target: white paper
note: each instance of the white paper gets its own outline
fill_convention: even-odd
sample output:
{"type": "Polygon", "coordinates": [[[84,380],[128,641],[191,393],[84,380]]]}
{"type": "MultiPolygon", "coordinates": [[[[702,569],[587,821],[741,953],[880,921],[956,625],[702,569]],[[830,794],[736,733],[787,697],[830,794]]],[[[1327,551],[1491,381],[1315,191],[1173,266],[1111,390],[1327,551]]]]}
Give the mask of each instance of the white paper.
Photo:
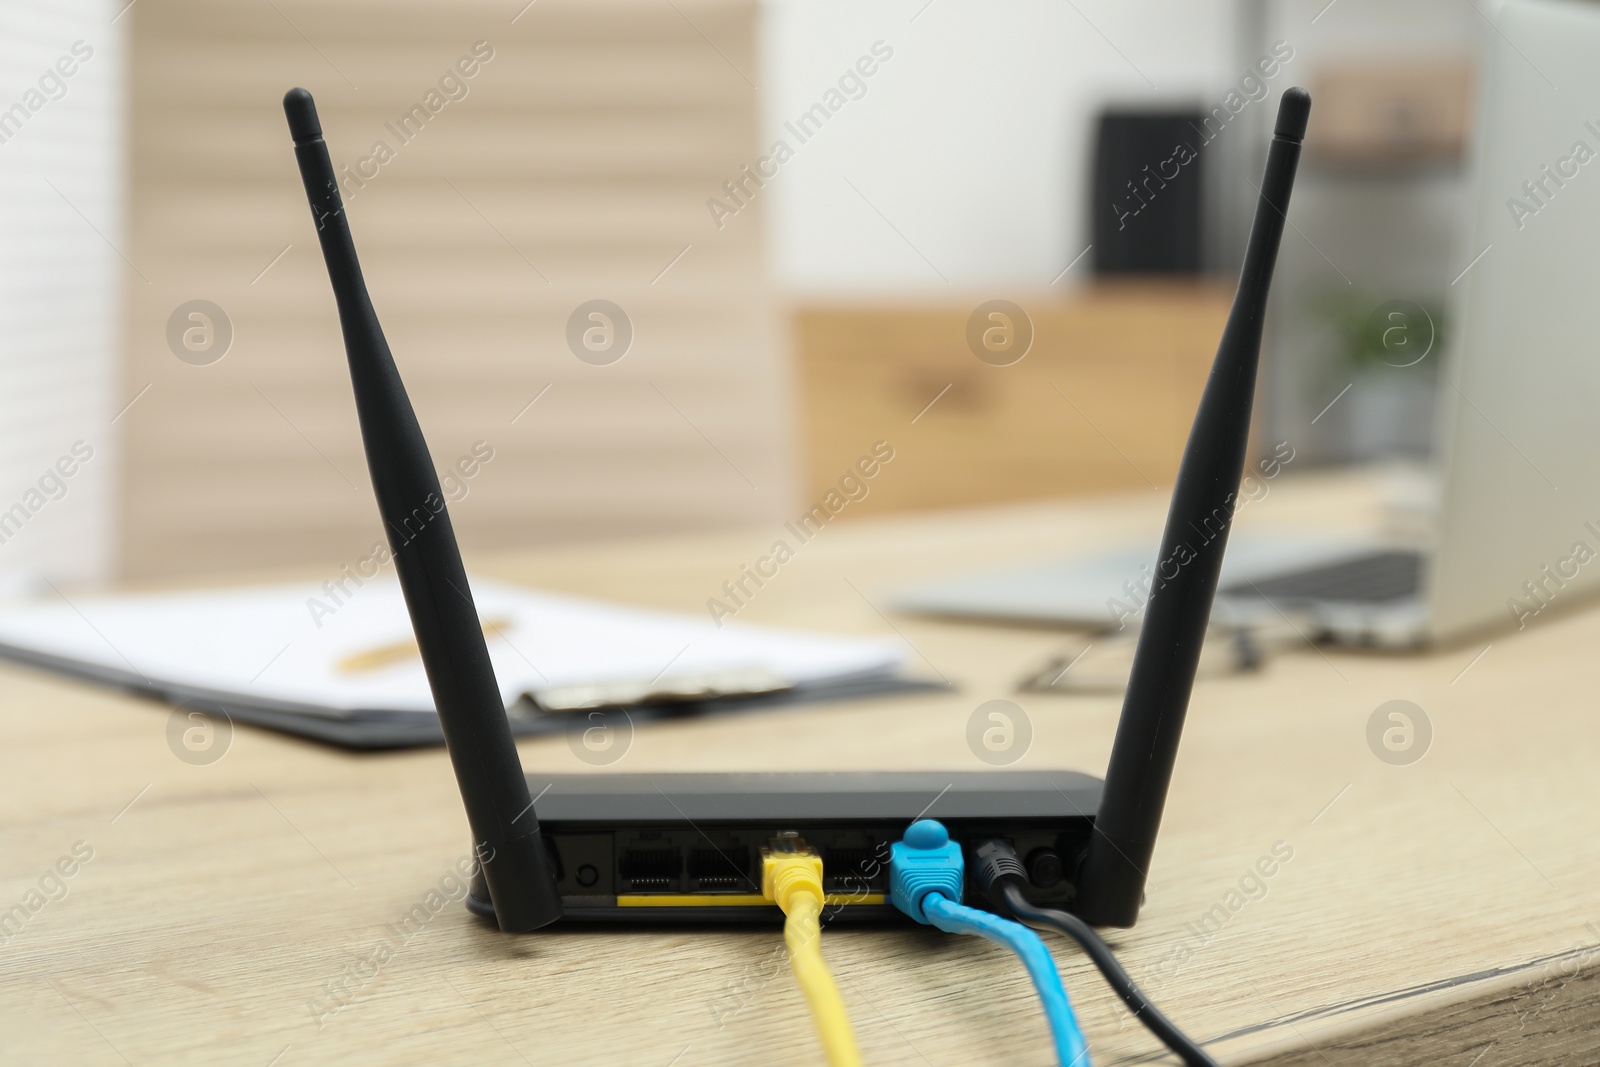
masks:
{"type": "MultiPolygon", "coordinates": [[[[10,608],[0,615],[0,643],[169,685],[229,694],[246,703],[293,703],[315,713],[342,715],[363,711],[432,712],[433,703],[420,659],[412,655],[383,668],[353,673],[338,668],[351,655],[412,642],[413,633],[397,581],[369,580],[329,613],[308,607],[313,597],[326,607],[334,602],[321,587],[293,585],[168,594],[83,598],[10,608]]],[[[504,632],[486,637],[494,669],[508,707],[531,689],[625,681],[649,682],[731,670],[762,669],[804,687],[895,674],[905,665],[906,649],[893,640],[833,637],[747,625],[615,605],[474,579],[471,584],[480,619],[510,622],[504,632]]]]}

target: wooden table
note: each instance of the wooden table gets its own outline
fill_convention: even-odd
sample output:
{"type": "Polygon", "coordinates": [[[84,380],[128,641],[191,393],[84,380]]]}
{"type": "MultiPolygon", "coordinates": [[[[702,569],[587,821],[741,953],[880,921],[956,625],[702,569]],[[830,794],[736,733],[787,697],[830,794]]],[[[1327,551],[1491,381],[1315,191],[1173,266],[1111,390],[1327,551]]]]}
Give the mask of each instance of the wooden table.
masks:
{"type": "MultiPolygon", "coordinates": [[[[0,672],[0,909],[46,883],[42,906],[0,948],[0,1062],[85,1064],[224,1063],[724,1064],[820,1062],[804,1007],[769,930],[552,932],[504,937],[449,902],[407,939],[389,927],[442,886],[467,847],[467,829],[443,751],[355,756],[241,727],[222,761],[193,767],[168,749],[166,709],[16,668],[0,672]],[[45,877],[63,857],[71,877],[45,877]]],[[[1234,1064],[1504,1064],[1597,1062],[1600,823],[1600,728],[1593,711],[1600,614],[1545,618],[1526,632],[1417,657],[1295,649],[1261,671],[1198,686],[1141,922],[1113,939],[1130,969],[1178,1022],[1234,1064]],[[1368,717],[1389,699],[1414,700],[1432,721],[1432,746],[1420,763],[1389,765],[1368,748],[1368,717]],[[1282,859],[1259,883],[1246,877],[1275,848],[1282,859]]],[[[1155,528],[1165,505],[1156,493],[1101,500],[839,524],[801,550],[740,618],[906,639],[922,674],[950,679],[958,690],[642,728],[616,770],[916,767],[981,769],[964,742],[968,714],[988,698],[1016,699],[1032,719],[1035,740],[1018,767],[1103,770],[1119,705],[1112,697],[1016,695],[1013,683],[1057,646],[1058,634],[900,618],[879,611],[888,591],[907,580],[1125,541],[1155,528]]],[[[869,1064],[1046,1064],[1045,1027],[1019,966],[988,944],[909,926],[831,931],[824,946],[843,985],[869,1064]]],[[[772,538],[770,530],[715,537],[579,548],[476,561],[480,572],[691,613],[772,538]]],[[[1149,1062],[1159,1051],[1076,951],[1052,939],[1099,1064],[1149,1062]]],[[[1249,527],[1374,518],[1378,498],[1370,481],[1285,479],[1240,521],[1249,527]]],[[[587,767],[558,738],[521,744],[529,768],[583,772],[587,767]]]]}

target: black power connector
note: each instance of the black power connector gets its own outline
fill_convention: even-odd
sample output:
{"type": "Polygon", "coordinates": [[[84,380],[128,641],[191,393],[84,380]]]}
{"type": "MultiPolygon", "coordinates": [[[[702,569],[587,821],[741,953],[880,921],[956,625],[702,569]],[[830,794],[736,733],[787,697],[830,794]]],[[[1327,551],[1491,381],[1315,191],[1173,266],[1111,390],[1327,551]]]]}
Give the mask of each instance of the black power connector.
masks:
{"type": "Polygon", "coordinates": [[[1037,907],[1028,900],[1024,887],[1035,881],[1032,870],[1049,878],[1052,864],[1032,853],[1026,866],[1013,847],[1003,840],[989,840],[978,845],[973,854],[972,875],[997,910],[1033,928],[1051,929],[1068,936],[1079,944],[1137,1020],[1190,1067],[1218,1067],[1215,1060],[1165,1016],[1146,997],[1095,930],[1078,916],[1056,909],[1037,907]]]}

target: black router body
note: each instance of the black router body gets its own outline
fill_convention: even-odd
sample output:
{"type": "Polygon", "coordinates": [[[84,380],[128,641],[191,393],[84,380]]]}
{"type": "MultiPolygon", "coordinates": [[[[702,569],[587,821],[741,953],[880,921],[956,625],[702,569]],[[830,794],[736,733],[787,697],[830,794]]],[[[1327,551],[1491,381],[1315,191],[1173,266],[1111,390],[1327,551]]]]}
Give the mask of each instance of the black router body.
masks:
{"type": "MultiPolygon", "coordinates": [[[[556,857],[557,883],[566,918],[574,920],[772,922],[782,918],[760,894],[760,851],[778,830],[797,830],[822,856],[826,892],[839,920],[902,918],[887,900],[889,847],[919,816],[941,820],[958,841],[1007,837],[1027,860],[1033,877],[1029,898],[1040,905],[1065,906],[1071,899],[1066,862],[1086,847],[1101,791],[1100,780],[1071,771],[928,772],[885,773],[587,774],[527,777],[538,803],[542,833],[556,857]]],[[[479,914],[494,915],[481,880],[477,880],[467,903],[479,914]]],[[[983,896],[974,886],[968,899],[983,896]]]]}
{"type": "Polygon", "coordinates": [[[757,859],[761,845],[781,831],[798,830],[819,850],[839,917],[899,916],[885,901],[888,848],[917,817],[939,818],[961,844],[1003,837],[1028,859],[1030,900],[1069,909],[1095,925],[1131,926],[1137,918],[1243,470],[1266,300],[1311,102],[1303,89],[1289,89],[1282,99],[1236,296],[1181,464],[1106,782],[1072,772],[890,772],[865,774],[523,775],[432,461],[364,285],[333,168],[309,92],[295,88],[283,100],[297,157],[336,298],[372,481],[481,862],[468,904],[507,931],[535,930],[564,916],[585,920],[781,921],[779,909],[759,898],[757,859]]]}

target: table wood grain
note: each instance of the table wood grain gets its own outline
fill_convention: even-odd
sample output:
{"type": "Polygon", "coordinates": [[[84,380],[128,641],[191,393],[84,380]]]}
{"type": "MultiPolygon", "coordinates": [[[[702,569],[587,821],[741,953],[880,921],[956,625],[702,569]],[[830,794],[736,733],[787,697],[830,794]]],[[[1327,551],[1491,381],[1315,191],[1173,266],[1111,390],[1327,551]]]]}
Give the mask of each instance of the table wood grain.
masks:
{"type": "MultiPolygon", "coordinates": [[[[0,1060],[6,1063],[295,1065],[304,1063],[813,1064],[821,1060],[773,930],[575,930],[502,937],[449,899],[469,835],[442,750],[358,756],[240,726],[221,761],[190,766],[168,748],[168,708],[10,666],[0,672],[0,910],[22,903],[27,918],[0,942],[0,1060]]],[[[1112,937],[1127,966],[1171,1016],[1231,1064],[1550,1064],[1600,1061],[1600,906],[1597,902],[1600,730],[1594,711],[1600,614],[1577,609],[1527,629],[1417,656],[1291,648],[1257,672],[1198,685],[1140,924],[1112,937]],[[1433,725],[1427,755],[1405,767],[1377,759],[1366,738],[1373,710],[1392,699],[1415,701],[1433,725]]],[[[801,550],[739,618],[906,640],[918,674],[951,682],[952,690],[644,727],[611,770],[983,768],[965,745],[966,720],[980,702],[1004,697],[1026,710],[1034,737],[1018,768],[1104,769],[1119,705],[1115,697],[1017,694],[1014,683],[1059,645],[1059,633],[912,619],[887,612],[885,598],[903,582],[1151,537],[1165,506],[1158,493],[836,524],[801,550]]],[[[992,945],[911,926],[830,930],[824,943],[871,1064],[1047,1064],[1045,1026],[1020,967],[992,945]]],[[[591,545],[472,560],[478,573],[693,613],[774,534],[755,529],[718,536],[591,545]]],[[[1240,523],[1256,529],[1378,522],[1382,487],[1372,479],[1284,478],[1240,523]]],[[[1160,1050],[1067,943],[1052,942],[1099,1064],[1158,1062],[1160,1050]]],[[[519,744],[530,770],[591,770],[557,737],[519,744]]]]}

